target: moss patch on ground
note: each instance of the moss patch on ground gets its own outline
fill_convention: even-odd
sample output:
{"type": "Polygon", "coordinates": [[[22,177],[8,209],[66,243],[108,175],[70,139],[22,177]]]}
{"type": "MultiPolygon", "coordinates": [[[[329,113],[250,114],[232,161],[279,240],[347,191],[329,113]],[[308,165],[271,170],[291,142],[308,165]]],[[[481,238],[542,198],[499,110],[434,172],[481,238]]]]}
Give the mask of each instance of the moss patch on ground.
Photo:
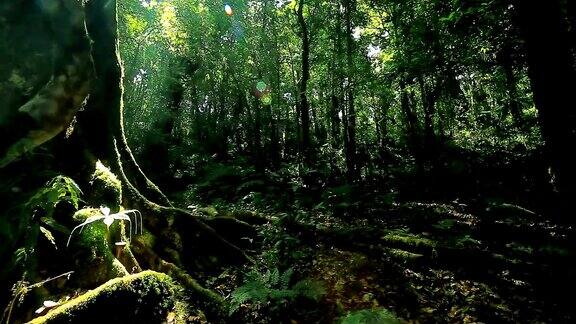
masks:
{"type": "Polygon", "coordinates": [[[433,254],[437,246],[436,242],[428,238],[401,230],[388,231],[384,236],[380,237],[384,244],[393,248],[397,248],[405,250],[419,254],[424,254],[429,255],[433,254]]]}

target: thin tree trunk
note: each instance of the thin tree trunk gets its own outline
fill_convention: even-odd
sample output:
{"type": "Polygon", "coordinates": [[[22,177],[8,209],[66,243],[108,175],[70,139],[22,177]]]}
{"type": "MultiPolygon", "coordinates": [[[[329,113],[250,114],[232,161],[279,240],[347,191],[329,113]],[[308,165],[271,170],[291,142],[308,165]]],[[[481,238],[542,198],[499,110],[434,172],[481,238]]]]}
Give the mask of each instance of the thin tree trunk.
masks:
{"type": "MultiPolygon", "coordinates": [[[[435,112],[435,105],[436,97],[434,93],[436,89],[430,89],[426,86],[425,81],[423,77],[419,77],[418,80],[420,88],[421,98],[422,103],[424,112],[424,127],[425,145],[427,146],[433,144],[435,138],[434,125],[433,121],[435,112]]],[[[428,146],[426,149],[430,149],[428,146]]]]}
{"type": "Polygon", "coordinates": [[[376,122],[378,130],[379,147],[382,148],[386,145],[388,134],[388,114],[390,107],[389,103],[387,103],[383,94],[379,99],[380,104],[379,105],[380,109],[376,108],[376,118],[377,116],[376,122]]]}
{"type": "Polygon", "coordinates": [[[517,128],[522,128],[524,123],[521,108],[519,102],[519,100],[513,63],[514,63],[509,49],[505,48],[501,54],[501,63],[502,67],[505,77],[506,86],[507,98],[506,110],[511,114],[515,124],[517,128]]]}
{"type": "Polygon", "coordinates": [[[421,149],[419,129],[417,116],[412,107],[412,100],[410,99],[410,95],[408,91],[406,81],[400,81],[401,101],[401,108],[403,112],[405,117],[407,133],[408,133],[407,140],[408,147],[412,153],[415,159],[419,171],[423,169],[423,163],[421,155],[421,149]]]}
{"type": "Polygon", "coordinates": [[[254,101],[254,132],[253,136],[254,140],[253,145],[253,151],[256,170],[259,172],[263,172],[265,167],[265,162],[263,149],[262,132],[262,123],[261,104],[259,99],[255,97],[253,103],[254,101]]]}

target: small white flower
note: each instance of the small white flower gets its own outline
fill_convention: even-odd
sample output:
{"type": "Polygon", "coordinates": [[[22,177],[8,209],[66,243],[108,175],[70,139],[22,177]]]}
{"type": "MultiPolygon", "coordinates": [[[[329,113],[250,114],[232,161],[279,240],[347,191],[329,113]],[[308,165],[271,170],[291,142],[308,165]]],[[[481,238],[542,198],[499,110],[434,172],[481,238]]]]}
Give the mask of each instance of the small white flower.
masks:
{"type": "Polygon", "coordinates": [[[106,224],[108,229],[113,223],[116,220],[128,221],[130,225],[129,228],[129,233],[130,239],[132,236],[132,225],[134,225],[136,235],[139,230],[141,235],[143,233],[142,214],[137,210],[125,210],[114,214],[110,214],[110,208],[103,206],[99,208],[102,215],[93,216],[89,217],[81,224],[73,228],[68,239],[67,246],[69,245],[72,236],[75,231],[79,228],[83,229],[87,225],[99,220],[101,220],[106,224]],[[134,215],[134,224],[129,216],[128,217],[129,213],[134,215]]]}
{"type": "Polygon", "coordinates": [[[112,215],[110,215],[110,209],[107,207],[101,207],[100,210],[104,217],[103,222],[107,225],[108,229],[114,221],[114,216],[112,215]]]}

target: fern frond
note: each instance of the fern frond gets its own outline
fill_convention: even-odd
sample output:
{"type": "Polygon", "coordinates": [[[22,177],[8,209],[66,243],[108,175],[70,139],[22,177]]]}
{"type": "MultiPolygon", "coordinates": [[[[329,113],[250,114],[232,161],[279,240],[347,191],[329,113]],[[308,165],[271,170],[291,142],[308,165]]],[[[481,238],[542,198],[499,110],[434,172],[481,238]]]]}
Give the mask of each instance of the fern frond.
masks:
{"type": "Polygon", "coordinates": [[[321,282],[314,280],[309,279],[305,279],[296,283],[292,288],[298,295],[315,301],[319,301],[326,293],[325,287],[321,282]]]}
{"type": "Polygon", "coordinates": [[[279,288],[282,289],[288,289],[289,287],[290,281],[293,273],[293,269],[291,268],[290,268],[281,274],[279,281],[279,288]]]}
{"type": "Polygon", "coordinates": [[[264,273],[260,273],[256,271],[250,271],[246,276],[245,283],[232,292],[231,297],[230,315],[235,312],[245,303],[250,302],[261,304],[272,302],[272,308],[282,303],[286,304],[287,301],[292,301],[298,297],[302,297],[317,301],[325,294],[325,289],[321,283],[313,280],[303,280],[295,284],[292,288],[288,288],[293,272],[291,268],[284,272],[280,272],[278,269],[268,270],[264,273]]]}
{"type": "Polygon", "coordinates": [[[267,271],[269,274],[267,282],[268,282],[268,286],[272,288],[273,287],[277,287],[280,279],[280,272],[277,268],[275,269],[274,269],[270,272],[267,271]]]}

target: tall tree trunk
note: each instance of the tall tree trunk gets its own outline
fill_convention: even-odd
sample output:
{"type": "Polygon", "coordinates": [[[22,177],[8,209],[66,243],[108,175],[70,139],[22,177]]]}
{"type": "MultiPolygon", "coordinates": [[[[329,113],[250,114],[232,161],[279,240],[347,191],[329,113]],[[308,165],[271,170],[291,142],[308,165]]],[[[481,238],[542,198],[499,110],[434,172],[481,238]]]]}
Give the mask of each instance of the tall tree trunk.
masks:
{"type": "MultiPolygon", "coordinates": [[[[272,24],[272,33],[274,41],[274,63],[276,67],[273,80],[272,88],[274,95],[274,107],[278,107],[275,110],[280,111],[280,105],[282,97],[281,88],[281,56],[279,50],[278,37],[278,28],[276,19],[271,19],[270,23],[272,24]]],[[[282,145],[279,126],[281,118],[280,113],[275,114],[272,105],[269,106],[270,111],[271,121],[271,163],[274,170],[279,169],[282,155],[281,149],[282,145]]],[[[275,7],[272,5],[272,14],[275,15],[275,7]]]]}
{"type": "Polygon", "coordinates": [[[335,9],[335,15],[336,19],[335,24],[333,47],[334,47],[333,58],[330,62],[332,66],[331,71],[331,81],[332,83],[330,109],[330,122],[332,146],[334,149],[338,149],[342,143],[342,139],[340,137],[342,107],[343,99],[342,101],[343,86],[342,65],[341,61],[342,55],[342,28],[341,21],[342,19],[340,9],[340,2],[336,2],[335,9]]]}
{"type": "Polygon", "coordinates": [[[272,109],[272,105],[267,105],[265,106],[270,117],[268,126],[269,130],[269,139],[270,137],[268,153],[270,157],[270,164],[274,170],[278,169],[280,165],[280,142],[279,135],[278,122],[273,113],[272,109]]]}
{"type": "Polygon", "coordinates": [[[519,20],[526,43],[529,71],[535,103],[539,113],[540,122],[547,149],[556,186],[566,204],[563,206],[570,206],[569,201],[576,197],[576,155],[570,153],[576,144],[576,95],[574,89],[576,89],[576,79],[566,27],[562,18],[559,0],[542,1],[534,0],[521,0],[516,3],[519,13],[519,20]]]}
{"type": "Polygon", "coordinates": [[[566,10],[568,18],[569,28],[570,32],[569,33],[569,38],[571,41],[571,46],[573,62],[574,67],[576,70],[576,1],[570,0],[566,0],[566,10]]]}
{"type": "Polygon", "coordinates": [[[299,0],[297,12],[298,21],[300,28],[300,35],[302,42],[301,54],[302,58],[301,64],[302,74],[298,84],[300,113],[301,141],[300,153],[305,165],[310,166],[312,162],[310,128],[310,117],[309,108],[310,110],[307,94],[308,82],[310,78],[310,45],[308,27],[304,17],[303,9],[305,0],[299,0]]]}
{"type": "MultiPolygon", "coordinates": [[[[319,144],[323,144],[323,140],[324,138],[321,129],[322,125],[319,119],[318,118],[316,109],[311,109],[311,123],[313,127],[314,131],[313,136],[316,142],[314,143],[319,144]]],[[[323,97],[321,92],[319,102],[323,102],[323,97]]]]}
{"type": "Polygon", "coordinates": [[[348,181],[352,182],[358,179],[359,176],[357,168],[356,153],[356,114],[355,110],[354,77],[356,71],[354,61],[354,50],[355,52],[352,25],[352,15],[355,10],[355,0],[344,0],[346,33],[347,54],[347,78],[348,80],[346,89],[347,105],[347,110],[345,116],[345,150],[345,156],[346,160],[348,181]]]}

